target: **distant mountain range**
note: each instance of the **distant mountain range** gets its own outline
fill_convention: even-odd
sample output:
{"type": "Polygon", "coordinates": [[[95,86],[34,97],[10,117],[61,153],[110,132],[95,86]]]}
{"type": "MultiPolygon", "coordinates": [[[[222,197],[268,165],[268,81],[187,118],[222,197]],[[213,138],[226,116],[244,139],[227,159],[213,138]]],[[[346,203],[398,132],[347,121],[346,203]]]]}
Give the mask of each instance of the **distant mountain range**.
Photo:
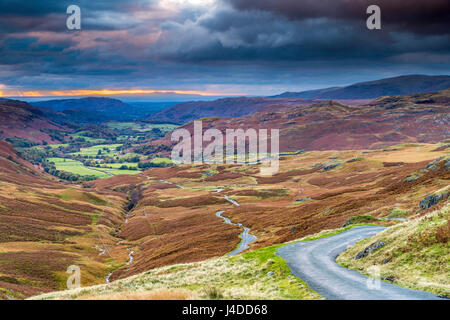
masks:
{"type": "Polygon", "coordinates": [[[249,115],[253,113],[268,110],[277,110],[294,107],[303,104],[310,104],[318,100],[291,98],[278,98],[256,97],[238,97],[236,98],[226,98],[213,101],[196,101],[180,103],[150,116],[147,120],[172,121],[179,123],[186,123],[200,118],[209,117],[240,117],[249,115]]]}
{"type": "Polygon", "coordinates": [[[406,75],[397,77],[389,78],[373,81],[356,83],[345,87],[333,87],[322,89],[297,92],[286,92],[279,95],[273,96],[273,98],[295,98],[318,99],[374,99],[383,96],[400,95],[418,93],[433,92],[450,88],[450,76],[444,75],[437,76],[415,75],[406,75]]]}
{"type": "Polygon", "coordinates": [[[225,98],[212,101],[195,101],[179,103],[162,102],[129,104],[117,99],[102,97],[92,97],[77,99],[63,99],[33,102],[32,105],[38,108],[42,116],[53,122],[63,125],[73,126],[99,123],[109,121],[134,121],[139,120],[158,121],[182,124],[198,119],[216,117],[234,118],[245,117],[258,112],[276,112],[313,104],[325,100],[333,99],[346,105],[362,105],[382,96],[393,96],[437,91],[450,88],[450,76],[443,76],[407,75],[398,77],[358,83],[344,87],[336,87],[293,93],[286,93],[272,97],[247,97],[225,98]]]}
{"type": "Polygon", "coordinates": [[[136,103],[131,104],[125,103],[120,100],[106,97],[88,97],[77,99],[63,99],[33,102],[32,105],[39,108],[49,119],[59,123],[94,124],[109,121],[131,121],[142,120],[148,117],[149,115],[174,104],[170,102],[158,102],[136,103]]]}
{"type": "Polygon", "coordinates": [[[113,110],[123,110],[131,108],[129,105],[117,99],[108,98],[104,97],[86,97],[88,98],[72,99],[63,99],[35,102],[31,104],[38,107],[43,107],[51,109],[55,111],[76,110],[80,110],[101,112],[105,112],[113,110]]]}
{"type": "MultiPolygon", "coordinates": [[[[308,105],[303,105],[285,110],[270,110],[254,113],[248,116],[237,118],[203,118],[203,130],[210,128],[216,128],[224,133],[226,129],[234,128],[249,129],[270,129],[275,128],[280,130],[280,148],[281,152],[303,150],[345,150],[368,149],[381,149],[388,146],[406,143],[436,143],[449,138],[450,89],[439,92],[383,97],[377,99],[365,105],[357,106],[349,106],[333,101],[322,101],[308,105]]],[[[149,148],[161,145],[167,146],[169,150],[174,143],[168,134],[164,139],[151,142],[149,148]]],[[[182,126],[193,134],[193,121],[182,126]]]]}
{"type": "Polygon", "coordinates": [[[450,76],[439,76],[409,75],[368,82],[357,83],[346,87],[334,87],[316,90],[306,91],[297,93],[287,92],[277,96],[267,97],[242,97],[221,99],[213,101],[196,101],[180,103],[150,116],[150,120],[168,120],[180,123],[186,123],[193,120],[205,117],[241,117],[266,110],[276,111],[285,108],[296,107],[300,105],[306,105],[325,100],[333,99],[341,102],[347,105],[355,105],[368,103],[371,100],[383,96],[398,95],[439,91],[445,89],[450,88],[450,76]]]}

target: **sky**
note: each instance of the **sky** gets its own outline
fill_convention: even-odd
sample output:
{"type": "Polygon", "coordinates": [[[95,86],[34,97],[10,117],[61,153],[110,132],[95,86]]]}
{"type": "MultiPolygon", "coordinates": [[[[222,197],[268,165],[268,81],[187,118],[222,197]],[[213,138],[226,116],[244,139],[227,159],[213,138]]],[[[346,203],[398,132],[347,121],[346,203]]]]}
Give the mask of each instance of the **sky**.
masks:
{"type": "Polygon", "coordinates": [[[101,95],[157,99],[179,97],[205,97],[277,94],[286,91],[299,91],[354,83],[407,74],[450,74],[450,13],[448,0],[173,0],[0,0],[0,96],[31,97],[69,97],[101,95]],[[366,26],[367,6],[377,4],[381,10],[381,30],[369,30],[366,26]],[[66,24],[68,5],[78,5],[81,10],[81,30],[68,30],[66,24]]]}

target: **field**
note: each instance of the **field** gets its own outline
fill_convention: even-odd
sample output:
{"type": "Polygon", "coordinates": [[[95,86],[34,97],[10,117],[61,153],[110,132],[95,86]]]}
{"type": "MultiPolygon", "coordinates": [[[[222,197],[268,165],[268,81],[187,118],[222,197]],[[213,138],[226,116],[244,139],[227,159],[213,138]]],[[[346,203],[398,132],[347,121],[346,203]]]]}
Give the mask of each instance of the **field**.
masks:
{"type": "Polygon", "coordinates": [[[60,170],[84,176],[88,176],[90,175],[95,176],[98,178],[105,178],[111,176],[108,174],[100,171],[101,169],[98,170],[94,168],[89,168],[84,166],[81,162],[70,159],[60,158],[48,158],[48,162],[53,162],[58,170],[60,170]]]}
{"type": "Polygon", "coordinates": [[[151,124],[147,123],[127,122],[107,122],[107,127],[112,129],[123,130],[128,129],[135,130],[141,132],[150,131],[153,129],[158,129],[164,132],[168,132],[173,130],[178,127],[177,125],[167,124],[151,124]]]}
{"type": "Polygon", "coordinates": [[[172,162],[172,160],[168,158],[154,158],[150,161],[153,163],[158,164],[171,164],[172,162]]]}
{"type": "Polygon", "coordinates": [[[77,155],[95,157],[99,155],[111,157],[115,157],[119,156],[120,152],[116,150],[117,148],[122,146],[122,144],[99,144],[101,145],[97,145],[90,147],[86,148],[82,148],[80,152],[73,153],[73,155],[77,155]]]}
{"type": "Polygon", "coordinates": [[[87,132],[81,131],[78,132],[70,135],[73,139],[80,139],[80,138],[88,142],[99,144],[101,144],[105,142],[106,140],[104,139],[94,138],[87,136],[86,135],[87,132]]]}

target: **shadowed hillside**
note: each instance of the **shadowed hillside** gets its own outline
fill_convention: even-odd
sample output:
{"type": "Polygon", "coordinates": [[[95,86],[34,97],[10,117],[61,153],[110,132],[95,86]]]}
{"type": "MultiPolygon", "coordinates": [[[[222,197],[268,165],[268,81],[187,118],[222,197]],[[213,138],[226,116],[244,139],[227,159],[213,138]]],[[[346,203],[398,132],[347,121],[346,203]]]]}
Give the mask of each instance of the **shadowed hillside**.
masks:
{"type": "Polygon", "coordinates": [[[18,137],[23,138],[36,143],[42,143],[43,140],[49,143],[59,141],[53,135],[54,131],[59,131],[63,129],[62,127],[48,120],[42,111],[24,102],[15,100],[4,99],[0,99],[0,139],[18,137]]]}
{"type": "Polygon", "coordinates": [[[334,87],[322,89],[299,92],[288,92],[275,96],[277,98],[295,98],[318,99],[370,99],[377,98],[382,96],[399,95],[418,93],[432,92],[450,88],[450,76],[445,75],[441,76],[411,75],[403,76],[372,81],[356,83],[345,87],[334,87]]]}

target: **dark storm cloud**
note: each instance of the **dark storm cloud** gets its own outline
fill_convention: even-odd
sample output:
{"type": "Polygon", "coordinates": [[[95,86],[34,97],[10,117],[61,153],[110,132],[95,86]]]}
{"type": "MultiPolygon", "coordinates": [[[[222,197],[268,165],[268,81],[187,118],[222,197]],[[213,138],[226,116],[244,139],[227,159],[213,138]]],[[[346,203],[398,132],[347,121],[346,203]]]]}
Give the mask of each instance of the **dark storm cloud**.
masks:
{"type": "Polygon", "coordinates": [[[448,72],[450,52],[448,17],[449,11],[444,8],[447,1],[435,0],[421,1],[415,0],[401,1],[319,0],[221,0],[210,6],[195,7],[186,4],[171,8],[161,7],[158,0],[101,0],[61,1],[49,0],[37,1],[1,0],[0,6],[0,84],[13,86],[81,88],[92,87],[201,86],[209,84],[284,86],[307,80],[310,84],[327,82],[334,85],[361,80],[372,79],[401,73],[448,72]],[[66,9],[69,4],[78,4],[82,10],[82,31],[70,32],[65,27],[66,9]],[[379,4],[382,11],[382,30],[372,31],[365,27],[367,4],[379,4]]]}
{"type": "MultiPolygon", "coordinates": [[[[165,58],[173,60],[197,62],[204,61],[281,61],[303,61],[313,59],[320,59],[334,61],[341,58],[364,59],[368,60],[385,58],[410,52],[427,50],[445,52],[449,51],[449,36],[445,34],[439,35],[416,34],[411,32],[403,32],[386,28],[375,32],[367,29],[365,25],[366,14],[362,19],[348,20],[336,17],[325,17],[325,13],[321,13],[311,10],[294,19],[280,15],[271,11],[235,9],[227,7],[222,7],[208,13],[193,21],[189,19],[183,23],[169,21],[162,26],[163,35],[158,43],[157,52],[165,58]]],[[[289,1],[293,6],[300,1],[289,1]]],[[[291,10],[286,10],[292,15],[291,10]]]]}
{"type": "Polygon", "coordinates": [[[370,5],[378,5],[381,9],[383,23],[395,27],[399,30],[420,33],[446,33],[450,32],[450,4],[448,0],[347,0],[323,0],[319,1],[315,0],[256,0],[224,0],[240,10],[258,10],[271,12],[285,16],[291,19],[300,20],[310,18],[326,18],[352,20],[364,20],[366,16],[366,8],[370,5]]]}
{"type": "Polygon", "coordinates": [[[150,10],[158,2],[150,0],[115,0],[103,1],[81,0],[74,1],[72,0],[43,0],[35,1],[13,0],[2,0],[0,3],[0,32],[49,31],[63,32],[65,27],[65,21],[67,17],[66,11],[68,6],[74,4],[78,5],[82,10],[83,26],[92,30],[106,30],[125,28],[133,23],[132,15],[135,10],[150,10]],[[119,19],[120,16],[125,19],[119,19]]]}

